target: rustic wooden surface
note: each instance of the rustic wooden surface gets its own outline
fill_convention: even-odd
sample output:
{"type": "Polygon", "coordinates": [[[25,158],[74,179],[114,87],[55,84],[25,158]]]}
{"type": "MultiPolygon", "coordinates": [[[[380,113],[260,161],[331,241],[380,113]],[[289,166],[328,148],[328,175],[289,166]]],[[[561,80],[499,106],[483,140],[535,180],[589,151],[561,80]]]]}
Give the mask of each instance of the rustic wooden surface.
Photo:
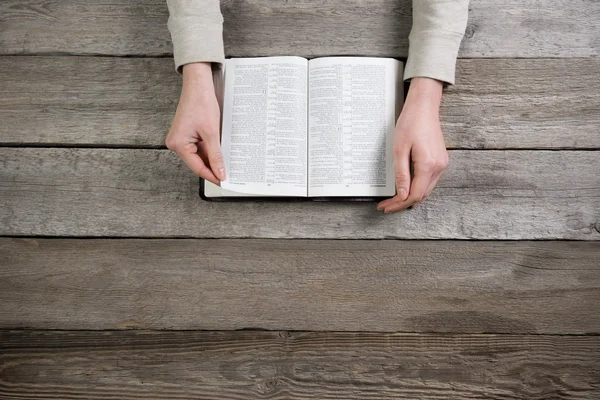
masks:
{"type": "Polygon", "coordinates": [[[0,397],[7,399],[37,398],[102,399],[110,398],[129,399],[353,399],[454,399],[458,400],[481,399],[512,400],[522,399],[595,400],[600,397],[600,336],[423,335],[365,333],[242,332],[140,332],[132,331],[110,332],[5,332],[0,333],[0,397]]]}
{"type": "MultiPolygon", "coordinates": [[[[181,78],[173,72],[173,59],[96,57],[27,57],[0,57],[0,120],[0,144],[21,145],[45,145],[141,147],[162,147],[177,104],[181,78]]],[[[448,148],[477,149],[600,149],[600,97],[600,58],[578,58],[574,59],[477,59],[459,60],[457,67],[457,84],[446,91],[440,113],[448,148]]]]}
{"type": "Polygon", "coordinates": [[[600,302],[600,242],[374,241],[254,240],[16,239],[0,238],[0,263],[6,266],[0,272],[0,328],[95,329],[143,328],[150,329],[271,329],[302,330],[497,333],[600,333],[600,321],[597,306],[600,302]]]}
{"type": "Polygon", "coordinates": [[[0,148],[0,186],[2,190],[3,206],[0,210],[0,235],[169,237],[308,238],[395,238],[428,239],[451,238],[503,239],[566,239],[599,240],[600,233],[600,151],[479,151],[457,150],[450,152],[450,166],[431,197],[414,210],[387,216],[375,210],[376,203],[245,202],[223,203],[202,201],[198,195],[198,180],[174,154],[165,150],[22,148],[0,148]]]}
{"type": "MultiPolygon", "coordinates": [[[[563,400],[600,398],[600,117],[600,2],[596,0],[472,0],[469,23],[457,66],[457,85],[447,89],[442,108],[443,129],[451,152],[451,166],[432,197],[417,209],[389,217],[374,212],[374,204],[243,203],[217,204],[199,200],[197,179],[162,146],[180,90],[180,77],[174,74],[165,0],[6,0],[0,2],[0,237],[0,341],[0,398],[313,399],[430,399],[563,400]],[[451,240],[285,240],[281,238],[377,239],[495,239],[483,241],[451,240]],[[310,330],[314,332],[276,332],[282,329],[310,330]]],[[[360,55],[406,57],[411,17],[410,0],[333,1],[222,0],[227,56],[283,55],[360,55]]]]}
{"type": "MultiPolygon", "coordinates": [[[[292,2],[273,0],[223,0],[221,4],[226,24],[225,36],[226,54],[233,56],[280,55],[287,54],[306,56],[333,55],[370,55],[406,58],[411,20],[411,0],[318,0],[296,0],[292,2]]],[[[2,30],[0,37],[0,54],[95,54],[164,56],[172,53],[169,33],[166,26],[168,14],[165,0],[122,0],[117,3],[110,0],[5,0],[0,3],[2,30]]],[[[469,24],[461,53],[463,57],[583,57],[598,56],[600,45],[600,3],[595,0],[537,0],[524,2],[520,0],[476,0],[470,6],[469,24]]]]}

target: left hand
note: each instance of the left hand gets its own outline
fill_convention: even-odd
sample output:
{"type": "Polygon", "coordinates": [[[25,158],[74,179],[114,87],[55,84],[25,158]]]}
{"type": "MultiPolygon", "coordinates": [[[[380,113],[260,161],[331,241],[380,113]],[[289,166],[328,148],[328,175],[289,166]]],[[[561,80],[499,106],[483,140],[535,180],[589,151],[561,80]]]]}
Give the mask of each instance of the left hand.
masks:
{"type": "Polygon", "coordinates": [[[378,204],[377,209],[387,213],[397,212],[418,204],[426,199],[433,190],[448,162],[448,156],[439,120],[439,109],[443,86],[442,82],[428,78],[412,78],[406,102],[396,125],[394,143],[395,177],[397,194],[392,198],[384,200],[378,204]],[[411,178],[410,165],[412,161],[415,176],[411,178]]]}

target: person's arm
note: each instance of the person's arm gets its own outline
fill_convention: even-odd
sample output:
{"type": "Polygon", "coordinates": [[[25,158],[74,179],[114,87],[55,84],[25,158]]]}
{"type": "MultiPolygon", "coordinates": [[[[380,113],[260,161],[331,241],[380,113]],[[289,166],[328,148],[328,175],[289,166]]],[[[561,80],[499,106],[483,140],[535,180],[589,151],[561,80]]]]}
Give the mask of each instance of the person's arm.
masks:
{"type": "Polygon", "coordinates": [[[417,77],[427,77],[450,84],[454,84],[455,76],[455,66],[459,48],[467,25],[469,0],[413,0],[413,23],[409,38],[409,53],[404,75],[404,79],[408,80],[417,77]]]}
{"type": "Polygon", "coordinates": [[[224,54],[222,28],[223,18],[221,14],[219,0],[167,0],[170,15],[168,25],[172,38],[176,71],[183,74],[182,91],[176,113],[166,140],[167,147],[178,155],[196,175],[217,184],[226,177],[220,145],[220,110],[213,83],[212,68],[224,62],[224,54]]]}
{"type": "Polygon", "coordinates": [[[409,39],[409,56],[406,65],[404,79],[411,82],[407,98],[396,126],[394,145],[397,196],[379,203],[377,208],[387,213],[400,211],[423,201],[432,192],[448,162],[448,157],[439,120],[439,110],[444,83],[454,84],[456,60],[461,41],[467,25],[469,0],[413,0],[413,24],[409,39]],[[411,177],[410,168],[412,162],[415,177],[411,177]]]}
{"type": "Polygon", "coordinates": [[[223,33],[223,17],[221,13],[219,0],[167,0],[169,12],[168,26],[172,39],[176,71],[181,73],[183,65],[199,62],[205,62],[222,64],[224,60],[223,33]]]}

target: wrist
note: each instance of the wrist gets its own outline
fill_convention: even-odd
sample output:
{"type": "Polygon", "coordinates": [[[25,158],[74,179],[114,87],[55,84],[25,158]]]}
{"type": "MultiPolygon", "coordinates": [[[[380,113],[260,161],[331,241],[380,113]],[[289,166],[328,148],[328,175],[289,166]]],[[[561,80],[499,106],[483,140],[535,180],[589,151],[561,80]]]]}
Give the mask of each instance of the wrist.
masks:
{"type": "Polygon", "coordinates": [[[183,87],[187,90],[197,90],[204,91],[209,90],[214,91],[214,87],[211,63],[205,62],[200,62],[196,63],[191,63],[183,66],[183,87]]]}
{"type": "Polygon", "coordinates": [[[416,77],[411,80],[406,102],[412,104],[417,104],[439,108],[441,101],[443,86],[442,82],[431,78],[421,77],[416,77]]]}

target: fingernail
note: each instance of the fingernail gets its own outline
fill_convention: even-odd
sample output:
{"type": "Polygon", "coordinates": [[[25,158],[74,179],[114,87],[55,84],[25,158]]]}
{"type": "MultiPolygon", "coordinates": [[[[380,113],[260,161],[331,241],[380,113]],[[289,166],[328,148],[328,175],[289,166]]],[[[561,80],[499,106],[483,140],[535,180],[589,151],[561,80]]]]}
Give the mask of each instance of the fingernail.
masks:
{"type": "Polygon", "coordinates": [[[222,167],[221,166],[218,170],[219,172],[219,176],[221,180],[225,180],[226,179],[225,172],[224,168],[222,167]]]}
{"type": "Polygon", "coordinates": [[[403,188],[401,188],[398,193],[400,197],[404,200],[406,199],[407,191],[403,188]]]}

